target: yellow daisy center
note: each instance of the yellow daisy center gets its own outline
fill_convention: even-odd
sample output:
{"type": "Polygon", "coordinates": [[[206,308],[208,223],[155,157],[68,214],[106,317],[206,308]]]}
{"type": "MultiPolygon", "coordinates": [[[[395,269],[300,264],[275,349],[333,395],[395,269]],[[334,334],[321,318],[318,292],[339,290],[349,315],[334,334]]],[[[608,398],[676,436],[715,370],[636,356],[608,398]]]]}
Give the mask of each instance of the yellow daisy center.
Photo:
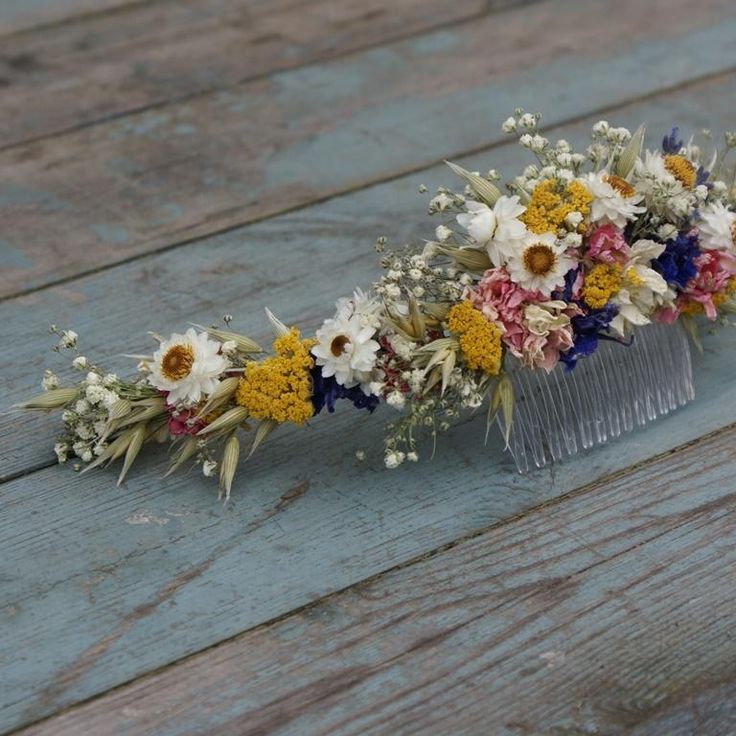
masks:
{"type": "Polygon", "coordinates": [[[447,324],[450,331],[458,336],[461,351],[468,366],[474,370],[480,370],[491,375],[497,375],[500,371],[503,352],[501,345],[501,331],[498,326],[486,318],[479,310],[475,309],[469,301],[465,300],[454,305],[448,312],[447,324]]]}
{"type": "Polygon", "coordinates": [[[628,182],[622,178],[616,175],[607,175],[602,178],[607,183],[623,197],[626,198],[630,198],[636,194],[635,188],[628,182]]]}
{"type": "Polygon", "coordinates": [[[731,234],[732,241],[736,244],[736,222],[734,222],[731,226],[730,230],[731,234]]]}
{"type": "Polygon", "coordinates": [[[525,249],[523,256],[523,261],[525,269],[529,272],[537,276],[545,276],[552,272],[557,262],[557,257],[553,249],[549,246],[541,243],[538,243],[525,249]]]}
{"type": "Polygon", "coordinates": [[[351,342],[348,336],[344,335],[337,335],[332,341],[330,345],[330,350],[333,356],[338,357],[344,353],[347,346],[351,342]]]}
{"type": "Polygon", "coordinates": [[[683,156],[678,154],[669,154],[664,156],[665,167],[681,184],[687,188],[693,188],[696,178],[696,173],[694,165],[687,159],[683,156]]]}
{"type": "Polygon", "coordinates": [[[189,375],[195,358],[194,351],[190,345],[184,344],[178,344],[169,348],[163,357],[161,363],[161,372],[164,377],[171,381],[178,381],[183,379],[189,375]]]}

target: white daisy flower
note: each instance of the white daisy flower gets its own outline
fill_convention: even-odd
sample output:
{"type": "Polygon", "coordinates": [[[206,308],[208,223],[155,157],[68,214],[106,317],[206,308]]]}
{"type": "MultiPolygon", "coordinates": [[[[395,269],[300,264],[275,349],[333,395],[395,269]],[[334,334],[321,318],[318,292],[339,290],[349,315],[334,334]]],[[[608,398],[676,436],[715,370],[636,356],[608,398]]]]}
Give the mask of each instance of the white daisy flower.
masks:
{"type": "Polygon", "coordinates": [[[524,242],[509,258],[506,267],[512,281],[527,290],[538,291],[548,297],[554,289],[563,287],[565,275],[576,266],[576,261],[566,254],[566,244],[557,241],[554,235],[550,233],[529,234],[524,242]]]}
{"type": "Polygon", "coordinates": [[[730,251],[734,249],[734,233],[736,229],[736,213],[728,209],[722,202],[717,201],[700,211],[702,220],[698,224],[701,246],[707,249],[730,251]]]}
{"type": "Polygon", "coordinates": [[[651,240],[642,239],[637,241],[631,246],[629,258],[623,266],[621,287],[610,301],[618,307],[618,313],[611,323],[611,328],[623,337],[631,326],[641,326],[651,322],[651,315],[662,306],[675,300],[675,295],[661,275],[650,267],[651,261],[657,258],[665,250],[665,245],[651,240]]]}
{"type": "Polygon", "coordinates": [[[210,339],[206,333],[197,333],[191,328],[184,334],[172,334],[170,338],[160,343],[159,349],[154,353],[149,382],[160,390],[169,392],[166,400],[169,405],[179,404],[192,405],[197,403],[212,392],[218,383],[220,376],[227,367],[227,360],[220,352],[221,344],[217,341],[210,339]]]}
{"type": "Polygon", "coordinates": [[[364,392],[370,396],[371,373],[375,365],[379,343],[373,339],[375,327],[363,325],[360,314],[354,314],[348,318],[339,315],[332,319],[327,319],[316,333],[317,343],[312,349],[316,364],[321,367],[322,375],[326,377],[334,376],[338,384],[349,388],[359,384],[364,392]]]}
{"type": "Polygon", "coordinates": [[[456,218],[458,222],[478,244],[485,247],[494,266],[502,266],[511,249],[527,235],[526,226],[518,218],[527,210],[520,202],[518,196],[500,196],[492,209],[486,204],[470,200],[466,202],[467,213],[458,214],[456,218]]]}
{"type": "Polygon", "coordinates": [[[583,179],[583,183],[593,197],[590,215],[591,222],[605,221],[623,229],[629,220],[633,220],[639,214],[645,211],[644,207],[637,206],[643,196],[637,193],[634,187],[622,178],[602,172],[590,173],[583,179]]]}

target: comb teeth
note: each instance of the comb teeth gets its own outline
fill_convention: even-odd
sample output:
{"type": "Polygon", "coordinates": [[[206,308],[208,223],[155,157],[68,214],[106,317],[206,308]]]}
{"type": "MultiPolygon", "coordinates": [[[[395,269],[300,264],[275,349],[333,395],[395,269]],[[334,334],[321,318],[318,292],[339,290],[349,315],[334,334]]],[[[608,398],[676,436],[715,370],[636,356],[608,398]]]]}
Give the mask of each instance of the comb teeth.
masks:
{"type": "MultiPolygon", "coordinates": [[[[693,400],[694,396],[690,350],[687,336],[682,327],[652,324],[638,330],[630,347],[611,341],[601,341],[598,350],[591,356],[579,360],[574,371],[565,372],[561,363],[548,375],[544,370],[523,368],[515,359],[510,371],[515,399],[509,449],[520,473],[527,473],[531,466],[541,467],[608,441],[644,425],[693,400]]],[[[499,417],[499,426],[504,430],[503,420],[499,417]]]]}

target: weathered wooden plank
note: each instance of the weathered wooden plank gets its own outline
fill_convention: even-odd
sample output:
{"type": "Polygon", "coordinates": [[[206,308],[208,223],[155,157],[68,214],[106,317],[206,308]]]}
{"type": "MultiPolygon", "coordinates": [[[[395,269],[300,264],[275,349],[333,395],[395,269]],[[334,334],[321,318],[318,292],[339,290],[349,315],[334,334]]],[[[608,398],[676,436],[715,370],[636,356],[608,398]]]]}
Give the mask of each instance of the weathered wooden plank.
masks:
{"type": "Polygon", "coordinates": [[[215,487],[196,475],[161,480],[162,457],[145,459],[122,491],[115,490],[111,475],[91,474],[80,476],[53,467],[1,485],[0,550],[6,571],[2,594],[4,623],[0,630],[0,649],[15,654],[1,666],[0,730],[32,721],[168,663],[503,519],[731,422],[736,392],[729,369],[736,345],[736,335],[727,331],[706,339],[706,355],[696,361],[698,401],[651,428],[567,464],[523,478],[517,475],[496,438],[485,448],[482,417],[444,437],[436,459],[391,473],[381,467],[380,417],[367,418],[345,411],[333,418],[315,421],[308,432],[285,431],[274,438],[238,476],[234,500],[224,509],[215,502],[215,487]],[[352,455],[357,446],[367,450],[369,461],[359,465],[352,455]]]}
{"type": "Polygon", "coordinates": [[[0,0],[0,35],[18,32],[39,26],[67,22],[81,16],[87,16],[100,12],[105,12],[125,6],[142,2],[146,0],[0,0]]]}
{"type": "MultiPolygon", "coordinates": [[[[240,473],[233,502],[224,510],[214,500],[214,487],[196,476],[160,480],[153,471],[161,462],[145,461],[121,493],[113,488],[111,475],[91,474],[81,477],[54,467],[1,485],[0,551],[7,574],[2,593],[5,621],[0,630],[0,650],[17,653],[2,669],[0,730],[35,720],[451,541],[729,423],[736,390],[730,373],[736,337],[732,330],[706,339],[706,355],[696,358],[698,401],[649,431],[629,437],[583,459],[522,479],[515,474],[496,441],[484,448],[482,418],[448,436],[435,461],[390,473],[380,468],[380,418],[359,417],[346,411],[303,432],[284,430],[240,473]],[[353,460],[354,448],[366,447],[370,460],[362,466],[353,460]]],[[[0,319],[15,350],[0,352],[0,374],[9,377],[8,401],[36,377],[41,364],[37,351],[49,318],[68,324],[73,317],[91,355],[108,356],[117,370],[125,363],[114,355],[140,347],[140,336],[151,326],[165,332],[189,317],[203,322],[224,311],[243,315],[235,324],[251,332],[263,332],[259,305],[274,305],[284,319],[313,325],[332,299],[370,278],[371,246],[377,222],[388,223],[397,240],[427,232],[415,192],[420,181],[431,186],[445,180],[448,173],[433,169],[314,207],[18,299],[0,304],[0,319]]],[[[672,125],[720,127],[730,118],[734,79],[699,84],[616,112],[615,119],[630,126],[646,118],[652,131],[672,125]]],[[[48,438],[39,424],[15,423],[17,431],[28,430],[22,441],[14,434],[10,447],[27,460],[27,446],[37,457],[48,438]]],[[[522,163],[520,148],[506,147],[493,152],[486,163],[507,170],[522,163]]],[[[563,132],[576,141],[589,121],[563,132]]]]}
{"type": "Polygon", "coordinates": [[[4,174],[0,189],[0,206],[5,206],[2,250],[7,265],[0,274],[0,295],[8,295],[297,206],[499,140],[498,123],[516,104],[545,110],[549,121],[566,120],[736,65],[736,49],[731,41],[736,27],[733,3],[717,0],[702,3],[694,17],[687,0],[668,1],[662,23],[651,24],[652,5],[625,0],[604,24],[600,21],[608,0],[596,0],[583,4],[554,0],[504,14],[502,24],[493,17],[319,65],[293,70],[235,88],[5,151],[0,157],[4,174]]]}
{"type": "MultiPolygon", "coordinates": [[[[38,391],[43,367],[65,367],[43,348],[51,343],[45,332],[52,321],[81,333],[83,348],[90,357],[97,356],[120,374],[128,370],[129,362],[114,355],[141,352],[149,328],[164,332],[179,328],[186,319],[206,324],[228,311],[236,316],[236,323],[244,332],[266,339],[268,327],[262,317],[264,305],[279,309],[283,317],[314,327],[329,310],[333,300],[358,285],[367,285],[377,274],[377,257],[371,247],[376,235],[387,234],[396,245],[430,235],[436,223],[425,215],[425,199],[416,194],[417,185],[425,182],[430,188],[452,181],[450,171],[441,166],[299,211],[245,227],[96,275],[0,304],[0,323],[6,326],[8,343],[16,346],[12,352],[0,350],[0,374],[5,378],[1,409],[38,391]]],[[[722,79],[692,85],[675,94],[663,94],[644,104],[636,104],[612,114],[633,127],[647,120],[653,145],[675,122],[694,132],[705,126],[718,130],[733,128],[732,100],[736,92],[733,74],[722,79]]],[[[55,425],[45,417],[0,413],[0,481],[52,459],[49,439],[55,425]]],[[[512,141],[501,147],[476,154],[462,161],[471,168],[494,167],[510,176],[530,161],[526,153],[512,141]]],[[[558,131],[582,147],[595,117],[558,131]]]]}
{"type": "Polygon", "coordinates": [[[97,14],[73,23],[54,26],[4,39],[0,59],[0,113],[3,147],[175,99],[234,84],[278,70],[293,67],[478,16],[492,9],[517,4],[522,0],[462,0],[453,4],[436,0],[365,0],[349,2],[342,0],[281,0],[264,4],[234,0],[180,0],[176,3],[161,0],[151,3],[135,4],[115,14],[97,14]]]}
{"type": "Polygon", "coordinates": [[[736,641],[733,636],[732,613],[736,600],[735,432],[733,428],[627,474],[541,508],[420,561],[339,594],[286,619],[247,634],[21,733],[61,736],[83,733],[183,735],[188,734],[357,734],[573,734],[732,734],[736,725],[736,641]]]}

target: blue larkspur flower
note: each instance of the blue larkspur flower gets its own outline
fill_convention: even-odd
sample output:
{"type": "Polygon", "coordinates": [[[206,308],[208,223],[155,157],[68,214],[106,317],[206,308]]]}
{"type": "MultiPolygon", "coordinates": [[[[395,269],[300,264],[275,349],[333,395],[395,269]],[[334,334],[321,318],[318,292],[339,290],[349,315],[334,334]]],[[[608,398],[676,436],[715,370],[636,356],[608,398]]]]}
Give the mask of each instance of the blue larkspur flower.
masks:
{"type": "Polygon", "coordinates": [[[679,139],[679,127],[675,126],[668,135],[663,138],[662,145],[662,149],[665,154],[678,154],[684,144],[682,139],[679,139]]]}
{"type": "Polygon", "coordinates": [[[579,273],[579,268],[574,268],[567,272],[564,278],[564,287],[561,289],[557,289],[553,294],[553,298],[568,302],[572,302],[572,293],[574,285],[579,273]]]}
{"type": "Polygon", "coordinates": [[[674,238],[666,241],[664,252],[656,259],[652,261],[652,268],[660,274],[670,284],[675,285],[682,289],[697,274],[697,267],[694,261],[701,253],[698,243],[698,234],[694,231],[682,231],[674,238]]]}
{"type": "Polygon", "coordinates": [[[709,180],[710,175],[710,171],[706,170],[701,164],[696,171],[696,175],[695,186],[705,185],[709,190],[712,189],[713,185],[709,180]]]}
{"type": "Polygon", "coordinates": [[[560,360],[565,364],[568,371],[574,369],[578,358],[593,354],[597,350],[600,339],[616,339],[606,334],[611,322],[618,313],[618,308],[610,303],[600,309],[590,309],[585,314],[572,317],[571,322],[573,333],[573,347],[560,355],[560,360]]]}
{"type": "Polygon", "coordinates": [[[365,409],[372,413],[380,402],[379,397],[374,395],[366,395],[359,385],[349,388],[338,384],[334,376],[326,377],[322,375],[321,367],[316,366],[311,369],[312,385],[312,395],[311,399],[314,409],[314,414],[317,414],[326,406],[329,413],[333,413],[335,409],[335,404],[338,399],[349,399],[357,409],[365,409]]]}

